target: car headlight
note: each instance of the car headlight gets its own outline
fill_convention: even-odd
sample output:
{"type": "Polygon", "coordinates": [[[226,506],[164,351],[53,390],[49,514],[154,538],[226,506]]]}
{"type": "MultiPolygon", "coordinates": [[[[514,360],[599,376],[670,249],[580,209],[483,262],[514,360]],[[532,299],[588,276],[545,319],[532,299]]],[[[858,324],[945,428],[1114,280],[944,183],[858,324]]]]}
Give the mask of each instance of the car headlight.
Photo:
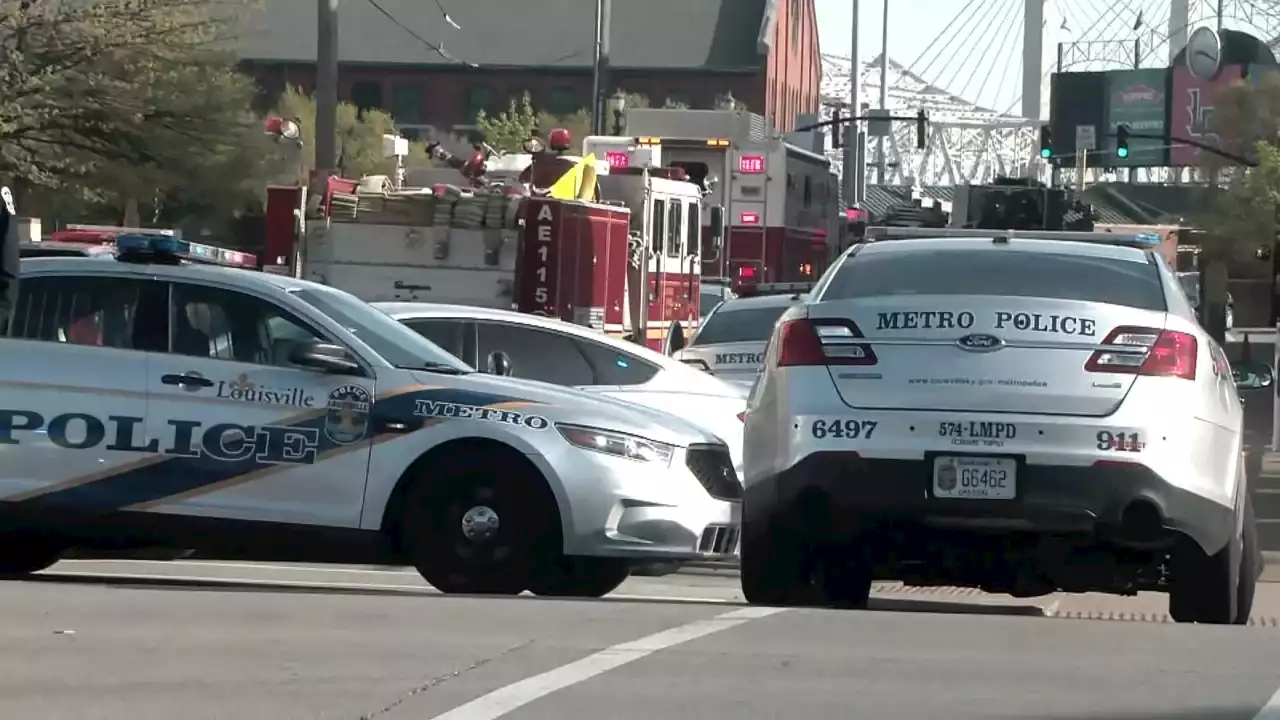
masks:
{"type": "Polygon", "coordinates": [[[656,462],[662,464],[669,464],[674,453],[674,446],[623,433],[582,426],[563,424],[557,424],[557,430],[571,444],[583,449],[599,452],[642,462],[656,462]]]}

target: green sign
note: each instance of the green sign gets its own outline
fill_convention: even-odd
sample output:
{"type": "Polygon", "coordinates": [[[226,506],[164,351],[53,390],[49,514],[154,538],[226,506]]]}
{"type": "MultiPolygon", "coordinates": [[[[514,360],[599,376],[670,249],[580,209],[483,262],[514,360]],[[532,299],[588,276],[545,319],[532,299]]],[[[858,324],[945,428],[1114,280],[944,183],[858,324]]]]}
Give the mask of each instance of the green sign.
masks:
{"type": "Polygon", "coordinates": [[[1097,150],[1103,154],[1090,164],[1123,167],[1162,166],[1168,164],[1166,133],[1168,82],[1168,68],[1154,68],[1107,72],[1107,137],[1099,139],[1097,150]],[[1152,135],[1156,138],[1130,137],[1128,157],[1117,156],[1115,144],[1115,130],[1121,124],[1127,125],[1132,135],[1152,135]]]}

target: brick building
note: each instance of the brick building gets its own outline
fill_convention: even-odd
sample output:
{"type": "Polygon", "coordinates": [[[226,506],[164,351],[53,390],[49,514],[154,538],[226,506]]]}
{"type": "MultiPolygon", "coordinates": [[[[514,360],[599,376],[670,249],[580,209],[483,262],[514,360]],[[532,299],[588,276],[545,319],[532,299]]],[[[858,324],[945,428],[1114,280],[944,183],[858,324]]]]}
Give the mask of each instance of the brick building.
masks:
{"type": "MultiPolygon", "coordinates": [[[[440,0],[440,5],[422,0],[341,0],[339,12],[340,99],[365,107],[379,107],[390,112],[402,127],[466,128],[479,110],[504,110],[509,99],[529,92],[538,108],[566,116],[590,104],[595,3],[590,0],[440,0]],[[461,28],[446,23],[441,6],[461,28]]],[[[792,128],[797,113],[817,112],[821,67],[813,0],[612,0],[612,86],[649,96],[656,106],[668,99],[696,108],[711,108],[726,91],[783,130],[792,128]]],[[[315,0],[269,0],[252,19],[240,49],[246,65],[272,99],[289,83],[309,90],[314,87],[317,14],[315,0]]]]}

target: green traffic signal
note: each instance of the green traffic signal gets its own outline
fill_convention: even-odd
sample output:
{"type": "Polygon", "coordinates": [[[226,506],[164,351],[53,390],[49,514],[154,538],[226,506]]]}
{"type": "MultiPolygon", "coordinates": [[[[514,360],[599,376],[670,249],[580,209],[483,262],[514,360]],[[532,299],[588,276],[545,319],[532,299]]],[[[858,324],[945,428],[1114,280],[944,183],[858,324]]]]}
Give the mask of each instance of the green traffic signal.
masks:
{"type": "Polygon", "coordinates": [[[1043,158],[1050,158],[1052,155],[1052,148],[1042,148],[1040,151],[1040,156],[1043,158]]]}
{"type": "Polygon", "coordinates": [[[1129,157],[1129,149],[1130,129],[1128,125],[1121,124],[1116,127],[1116,156],[1122,159],[1129,157]]]}

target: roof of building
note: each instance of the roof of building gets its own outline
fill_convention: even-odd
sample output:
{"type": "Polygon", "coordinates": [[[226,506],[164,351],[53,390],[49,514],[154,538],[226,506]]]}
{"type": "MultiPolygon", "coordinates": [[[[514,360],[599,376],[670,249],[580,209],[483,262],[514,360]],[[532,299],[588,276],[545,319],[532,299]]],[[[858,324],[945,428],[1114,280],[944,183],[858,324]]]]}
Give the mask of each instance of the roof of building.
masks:
{"type": "MultiPolygon", "coordinates": [[[[581,0],[539,0],[517,6],[506,0],[343,0],[339,5],[339,61],[354,64],[506,67],[582,69],[591,68],[595,21],[592,3],[581,0]]],[[[612,0],[611,62],[616,68],[739,70],[761,67],[776,18],[778,0],[612,0]]],[[[247,29],[241,36],[241,52],[244,59],[274,62],[315,62],[318,12],[314,0],[269,0],[248,18],[247,29]]]]}

